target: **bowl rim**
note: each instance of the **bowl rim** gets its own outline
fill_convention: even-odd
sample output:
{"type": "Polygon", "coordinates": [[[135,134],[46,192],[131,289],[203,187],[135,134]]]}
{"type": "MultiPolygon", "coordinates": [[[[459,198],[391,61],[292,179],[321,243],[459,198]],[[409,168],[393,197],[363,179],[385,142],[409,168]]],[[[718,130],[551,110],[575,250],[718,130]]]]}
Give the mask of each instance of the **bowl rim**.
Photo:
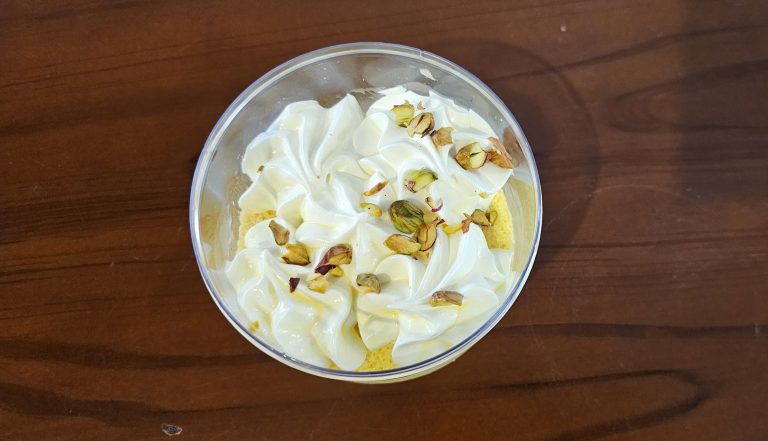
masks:
{"type": "Polygon", "coordinates": [[[494,327],[508,311],[519,295],[529,276],[539,247],[542,222],[542,194],[538,169],[529,144],[517,120],[501,99],[481,80],[464,68],[436,54],[408,46],[382,42],[354,42],[323,47],[294,57],[276,66],[249,85],[227,108],[214,126],[206,140],[195,167],[190,194],[189,214],[190,230],[195,258],[206,287],[214,302],[233,327],[252,344],[271,357],[291,367],[310,374],[331,379],[358,382],[384,382],[412,378],[443,367],[478,341],[494,327]],[[339,370],[317,366],[292,357],[251,334],[230,312],[218,295],[204,263],[202,236],[200,232],[199,211],[203,187],[219,140],[230,123],[253,97],[283,77],[309,64],[336,57],[361,54],[390,55],[415,59],[448,71],[460,78],[486,97],[497,109],[513,131],[530,166],[531,178],[536,200],[536,212],[533,239],[526,263],[510,293],[482,325],[461,341],[443,352],[414,364],[387,370],[359,372],[339,370]]]}

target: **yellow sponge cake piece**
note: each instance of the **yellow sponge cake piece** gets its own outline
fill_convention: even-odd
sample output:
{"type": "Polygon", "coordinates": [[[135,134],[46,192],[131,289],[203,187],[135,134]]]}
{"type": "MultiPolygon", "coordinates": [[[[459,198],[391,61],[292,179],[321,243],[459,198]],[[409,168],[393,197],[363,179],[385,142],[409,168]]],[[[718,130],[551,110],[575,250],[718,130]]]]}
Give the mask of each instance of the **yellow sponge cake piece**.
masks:
{"type": "Polygon", "coordinates": [[[393,369],[397,367],[392,359],[392,351],[394,342],[391,342],[374,351],[369,350],[363,363],[357,370],[359,372],[384,370],[393,369]]]}
{"type": "Polygon", "coordinates": [[[494,249],[512,249],[514,240],[513,233],[512,217],[503,190],[499,190],[493,197],[489,208],[489,212],[494,211],[497,213],[497,217],[493,225],[486,227],[481,227],[486,239],[489,248],[494,249]]]}
{"type": "Polygon", "coordinates": [[[248,213],[243,210],[240,210],[239,217],[239,221],[238,242],[237,247],[238,251],[243,249],[245,247],[244,240],[246,233],[256,224],[267,219],[273,218],[277,215],[273,209],[258,213],[248,213]]]}

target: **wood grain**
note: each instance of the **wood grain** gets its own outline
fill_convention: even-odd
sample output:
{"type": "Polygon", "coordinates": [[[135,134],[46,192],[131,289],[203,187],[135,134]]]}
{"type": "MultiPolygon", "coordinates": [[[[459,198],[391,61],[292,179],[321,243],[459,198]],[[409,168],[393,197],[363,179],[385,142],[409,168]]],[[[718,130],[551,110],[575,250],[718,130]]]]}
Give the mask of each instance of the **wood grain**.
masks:
{"type": "Polygon", "coordinates": [[[65,439],[164,439],[163,422],[182,427],[181,439],[339,440],[441,439],[590,440],[765,440],[768,436],[765,401],[768,392],[768,4],[763,1],[599,0],[364,2],[56,1],[0,4],[0,396],[0,440],[65,439]],[[490,85],[517,115],[533,146],[542,178],[545,210],[541,249],[534,271],[520,299],[496,329],[453,365],[415,382],[372,387],[321,380],[284,367],[253,348],[230,327],[212,303],[196,270],[187,227],[188,193],[196,158],[211,127],[235,95],[274,65],[306,51],[334,43],[369,40],[400,42],[433,51],[467,67],[490,85]]]}

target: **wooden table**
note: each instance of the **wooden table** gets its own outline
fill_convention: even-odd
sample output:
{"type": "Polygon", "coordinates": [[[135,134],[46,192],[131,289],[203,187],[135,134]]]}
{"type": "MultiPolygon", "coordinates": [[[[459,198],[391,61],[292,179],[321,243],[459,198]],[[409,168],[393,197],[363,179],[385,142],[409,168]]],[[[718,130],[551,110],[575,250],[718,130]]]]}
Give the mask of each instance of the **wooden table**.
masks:
{"type": "Polygon", "coordinates": [[[768,4],[764,1],[568,1],[278,2],[82,1],[0,3],[0,438],[4,440],[77,439],[141,440],[164,439],[163,422],[183,428],[180,439],[327,440],[459,439],[568,440],[768,440],[768,82],[768,4]],[[386,386],[364,386],[323,380],[289,369],[259,352],[235,332],[211,301],[196,268],[188,231],[188,193],[197,156],[212,125],[237,93],[276,64],[309,50],[336,43],[369,40],[400,42],[441,54],[474,72],[497,92],[517,116],[533,145],[542,179],[545,207],[541,248],[532,276],[514,308],[488,336],[454,364],[421,380],[386,386]]]}

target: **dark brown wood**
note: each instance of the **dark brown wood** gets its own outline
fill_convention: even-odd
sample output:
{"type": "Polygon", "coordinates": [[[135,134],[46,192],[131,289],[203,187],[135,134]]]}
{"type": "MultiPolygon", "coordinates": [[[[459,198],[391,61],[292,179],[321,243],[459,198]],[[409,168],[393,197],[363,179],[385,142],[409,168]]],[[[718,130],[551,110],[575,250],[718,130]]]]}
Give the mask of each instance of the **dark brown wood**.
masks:
{"type": "Polygon", "coordinates": [[[768,3],[762,0],[702,1],[436,1],[410,2],[62,1],[0,3],[0,440],[75,439],[164,439],[163,422],[182,427],[180,439],[331,440],[453,439],[576,440],[768,440],[768,291],[768,3]],[[516,305],[494,330],[455,364],[420,380],[388,386],[363,386],[322,380],[284,367],[249,345],[223,318],[206,292],[194,262],[187,224],[188,193],[195,162],[208,132],[231,100],[246,86],[276,64],[308,50],[335,43],[368,40],[400,42],[436,52],[472,70],[506,101],[528,134],[540,166],[545,204],[542,244],[532,277],[516,305]]]}

